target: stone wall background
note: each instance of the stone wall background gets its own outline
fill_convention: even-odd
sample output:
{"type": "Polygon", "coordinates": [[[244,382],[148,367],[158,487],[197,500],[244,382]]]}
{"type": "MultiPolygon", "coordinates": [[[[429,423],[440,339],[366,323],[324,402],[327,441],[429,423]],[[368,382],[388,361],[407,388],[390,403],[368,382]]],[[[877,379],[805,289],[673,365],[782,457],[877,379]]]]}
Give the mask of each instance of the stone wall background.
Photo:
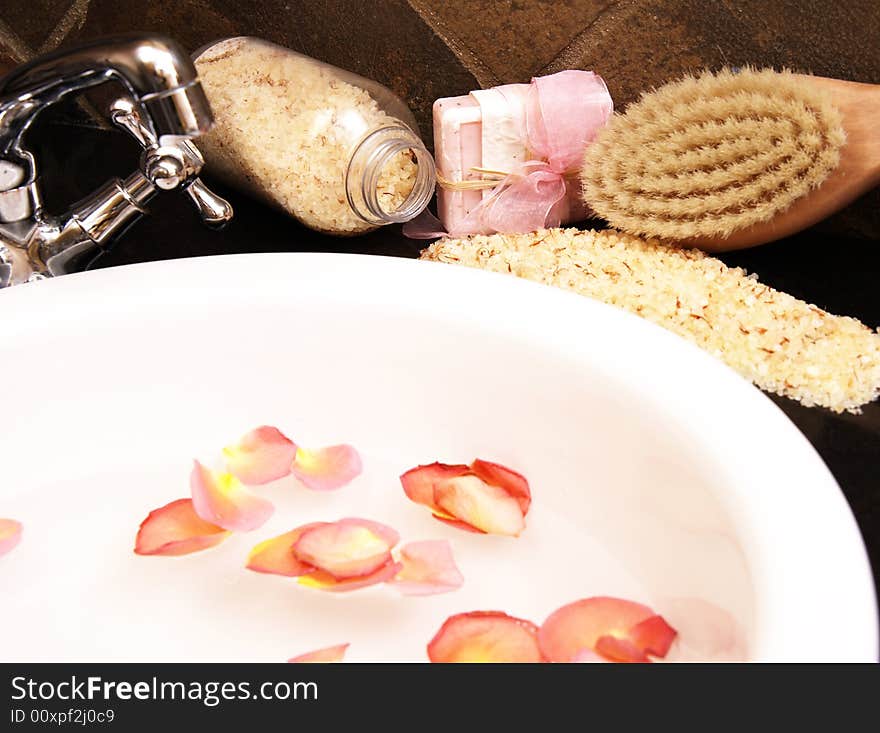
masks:
{"type": "MultiPolygon", "coordinates": [[[[571,68],[590,68],[604,75],[619,110],[641,93],[689,71],[728,64],[783,67],[863,82],[880,83],[880,4],[875,0],[848,0],[844,3],[817,0],[299,0],[4,0],[0,13],[0,71],[43,52],[103,35],[140,30],[164,32],[192,50],[227,35],[257,35],[383,82],[410,103],[430,143],[430,108],[434,98],[462,93],[481,86],[528,80],[531,76],[571,68]]],[[[880,239],[880,194],[873,192],[821,227],[823,231],[880,239]]]]}

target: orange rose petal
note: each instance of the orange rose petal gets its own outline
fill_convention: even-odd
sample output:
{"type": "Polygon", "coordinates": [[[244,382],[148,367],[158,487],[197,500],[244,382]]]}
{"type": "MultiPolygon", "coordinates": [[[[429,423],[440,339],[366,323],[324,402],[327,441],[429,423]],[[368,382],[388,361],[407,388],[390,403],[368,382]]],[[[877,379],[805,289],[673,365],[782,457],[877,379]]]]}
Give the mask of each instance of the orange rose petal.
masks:
{"type": "Polygon", "coordinates": [[[415,596],[449,592],[462,586],[464,579],[455,562],[451,545],[447,540],[428,540],[408,543],[401,548],[400,553],[401,570],[390,583],[402,594],[415,596]]]}
{"type": "Polygon", "coordinates": [[[519,619],[498,611],[477,611],[449,617],[428,645],[427,650],[430,661],[438,663],[493,662],[505,663],[520,662],[544,662],[537,640],[537,627],[529,621],[519,619]]]}
{"type": "Polygon", "coordinates": [[[628,631],[638,624],[655,615],[649,607],[637,603],[610,597],[595,597],[580,600],[564,606],[553,612],[540,627],[538,638],[544,656],[551,662],[568,662],[584,649],[596,650],[596,644],[600,637],[611,636],[626,640],[628,631]]]}
{"type": "Polygon", "coordinates": [[[502,488],[519,502],[523,515],[527,514],[531,503],[531,495],[528,481],[519,473],[499,464],[479,459],[475,459],[471,466],[473,473],[487,483],[502,488]]]}
{"type": "Polygon", "coordinates": [[[207,549],[217,545],[226,539],[231,533],[200,518],[196,513],[191,498],[179,499],[151,512],[142,523],[137,534],[134,552],[141,555],[179,556],[207,549]]]}
{"type": "Polygon", "coordinates": [[[627,639],[609,635],[599,637],[596,643],[596,651],[603,656],[612,662],[625,663],[650,663],[651,660],[646,655],[643,650],[627,639]]]}
{"type": "Polygon", "coordinates": [[[654,615],[632,627],[627,633],[627,638],[641,650],[658,657],[665,657],[677,635],[676,630],[671,627],[661,615],[654,615]]]}
{"type": "Polygon", "coordinates": [[[335,490],[347,484],[362,472],[362,463],[358,452],[351,445],[337,445],[311,451],[299,448],[296,453],[296,457],[292,467],[293,475],[307,487],[314,490],[323,491],[335,490]]]}
{"type": "Polygon", "coordinates": [[[391,559],[391,550],[399,541],[399,534],[391,528],[376,522],[353,518],[347,518],[331,523],[327,523],[304,532],[292,548],[297,559],[329,574],[338,580],[367,576],[385,566],[391,559]]]}
{"type": "Polygon", "coordinates": [[[230,473],[215,473],[195,460],[190,480],[193,504],[196,512],[203,519],[228,530],[245,532],[255,530],[261,526],[270,518],[274,511],[272,503],[256,495],[245,488],[241,481],[230,473]]]}
{"type": "Polygon", "coordinates": [[[293,546],[304,532],[326,524],[320,522],[303,525],[291,531],[259,543],[249,553],[246,568],[259,573],[272,574],[290,577],[296,577],[315,571],[314,567],[297,559],[293,552],[293,546]]]}
{"type": "Polygon", "coordinates": [[[434,502],[434,484],[440,481],[468,474],[470,470],[468,466],[462,465],[449,465],[436,462],[428,465],[421,465],[409,470],[399,477],[405,493],[411,501],[430,507],[435,513],[442,514],[441,510],[434,502]]]}
{"type": "Polygon", "coordinates": [[[23,525],[19,522],[12,519],[0,518],[0,556],[7,554],[17,546],[20,542],[23,530],[23,525]]]}
{"type": "Polygon", "coordinates": [[[525,527],[524,516],[518,500],[510,495],[502,488],[488,484],[475,475],[467,475],[434,483],[434,500],[442,511],[486,533],[513,536],[518,536],[525,527]]]}
{"type": "Polygon", "coordinates": [[[577,653],[570,661],[573,663],[609,663],[609,659],[589,649],[584,649],[577,653]]]}
{"type": "Polygon", "coordinates": [[[287,663],[331,663],[344,661],[343,660],[350,643],[343,644],[324,648],[303,654],[289,659],[287,663]]]}
{"type": "Polygon", "coordinates": [[[448,515],[433,514],[432,516],[439,521],[451,526],[473,533],[480,534],[487,534],[486,532],[470,525],[463,521],[446,516],[448,515]]]}
{"type": "Polygon", "coordinates": [[[222,449],[228,471],[245,484],[260,485],[282,478],[290,474],[292,465],[297,453],[297,446],[275,427],[261,426],[244,435],[237,444],[222,449]]]}
{"type": "Polygon", "coordinates": [[[319,590],[334,592],[347,592],[389,581],[399,572],[402,566],[398,563],[392,561],[369,575],[341,580],[326,572],[321,570],[300,577],[298,581],[301,585],[319,590]]]}

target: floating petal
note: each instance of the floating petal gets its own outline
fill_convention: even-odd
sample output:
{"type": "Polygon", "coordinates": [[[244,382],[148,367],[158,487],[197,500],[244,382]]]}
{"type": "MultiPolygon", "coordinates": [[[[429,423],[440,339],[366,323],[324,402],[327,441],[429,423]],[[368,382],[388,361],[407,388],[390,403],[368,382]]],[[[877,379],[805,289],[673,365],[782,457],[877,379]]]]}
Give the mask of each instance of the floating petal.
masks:
{"type": "MultiPolygon", "coordinates": [[[[656,615],[648,606],[611,597],[594,597],[577,601],[562,607],[553,612],[540,628],[538,637],[543,654],[550,662],[568,662],[585,649],[605,654],[596,647],[599,639],[606,636],[631,642],[635,641],[628,635],[633,628],[656,615]]],[[[605,648],[618,648],[606,641],[605,648]]]]}
{"type": "Polygon", "coordinates": [[[340,645],[328,647],[303,654],[289,659],[288,663],[330,663],[343,661],[346,652],[350,644],[346,643],[340,645]]]}
{"type": "Polygon", "coordinates": [[[479,611],[454,615],[448,619],[428,645],[428,657],[433,662],[544,662],[537,640],[537,627],[529,621],[519,619],[498,611],[479,611]]]}
{"type": "Polygon", "coordinates": [[[434,502],[434,484],[440,481],[466,475],[470,472],[470,467],[463,465],[449,465],[436,462],[428,465],[421,465],[408,471],[400,476],[400,481],[407,496],[414,502],[427,506],[437,513],[442,513],[440,509],[434,502]]]}
{"type": "Polygon", "coordinates": [[[351,445],[337,445],[311,451],[299,448],[296,453],[296,457],[291,470],[298,480],[311,489],[321,491],[335,490],[347,484],[362,472],[362,463],[358,452],[351,445]]]}
{"type": "Polygon", "coordinates": [[[528,481],[519,473],[499,464],[479,459],[475,459],[471,466],[473,473],[487,483],[501,488],[518,501],[523,515],[527,515],[531,502],[531,495],[528,481]]]}
{"type": "Polygon", "coordinates": [[[585,649],[577,653],[570,661],[574,663],[608,663],[609,659],[591,650],[585,649]]]}
{"type": "Polygon", "coordinates": [[[464,579],[455,562],[450,542],[444,540],[428,540],[408,543],[400,549],[400,561],[403,567],[390,583],[403,595],[428,595],[453,591],[462,586],[464,579]]]}
{"type": "Polygon", "coordinates": [[[193,504],[198,515],[203,519],[228,530],[245,532],[255,530],[261,526],[270,518],[274,511],[272,503],[256,495],[245,488],[241,481],[230,473],[215,473],[195,460],[190,482],[193,504]]]}
{"type": "Polygon", "coordinates": [[[302,534],[293,547],[293,552],[297,559],[329,574],[338,581],[370,575],[391,562],[391,550],[399,540],[399,534],[390,527],[368,520],[348,518],[310,529],[302,534]]]}
{"type": "Polygon", "coordinates": [[[332,575],[324,571],[318,570],[310,574],[301,576],[298,581],[301,585],[319,590],[334,592],[347,592],[389,581],[400,571],[401,565],[392,561],[369,575],[341,580],[337,579],[332,575]]]}
{"type": "Polygon", "coordinates": [[[17,546],[21,539],[23,529],[23,525],[19,522],[12,519],[0,518],[0,556],[5,555],[17,546]]]}
{"type": "Polygon", "coordinates": [[[244,435],[237,444],[222,449],[228,471],[245,484],[260,485],[282,478],[290,474],[297,451],[297,446],[275,427],[261,426],[244,435]]]}
{"type": "Polygon", "coordinates": [[[293,547],[302,534],[311,529],[322,526],[327,523],[318,522],[304,525],[291,531],[264,541],[255,546],[249,554],[246,567],[254,572],[292,577],[300,576],[315,571],[314,567],[297,559],[293,551],[293,547]]]}
{"type": "Polygon", "coordinates": [[[610,635],[606,635],[599,638],[596,643],[596,651],[610,661],[618,663],[650,663],[651,661],[646,654],[628,639],[620,638],[610,635]]]}
{"type": "Polygon", "coordinates": [[[676,630],[671,627],[661,615],[654,615],[632,627],[627,634],[627,638],[641,650],[658,657],[665,657],[677,635],[676,630]]]}
{"type": "Polygon", "coordinates": [[[524,517],[519,500],[513,497],[502,488],[488,484],[476,475],[467,475],[435,483],[434,491],[435,503],[446,513],[486,533],[513,536],[518,536],[525,527],[524,517]]]}
{"type": "Polygon", "coordinates": [[[217,545],[227,538],[231,533],[200,518],[196,513],[191,498],[179,499],[151,512],[141,524],[136,538],[135,553],[141,555],[179,556],[203,550],[217,545]]]}

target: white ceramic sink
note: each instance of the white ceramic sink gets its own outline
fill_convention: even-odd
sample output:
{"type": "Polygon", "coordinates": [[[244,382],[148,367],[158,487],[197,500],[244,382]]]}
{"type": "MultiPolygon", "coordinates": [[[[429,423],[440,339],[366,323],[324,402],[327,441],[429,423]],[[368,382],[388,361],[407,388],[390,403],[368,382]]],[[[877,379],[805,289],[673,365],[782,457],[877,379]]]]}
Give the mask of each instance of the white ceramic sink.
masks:
{"type": "Polygon", "coordinates": [[[0,560],[0,658],[11,660],[280,660],[322,646],[351,641],[349,660],[425,660],[425,645],[448,614],[496,608],[540,623],[555,607],[584,596],[613,595],[650,604],[681,632],[669,659],[877,660],[877,608],[867,559],[855,522],[832,476],[805,439],[768,399],[717,361],[669,333],[604,304],[511,278],[431,263],[345,255],[267,254],[165,262],[88,273],[0,292],[0,383],[4,385],[0,434],[0,515],[22,520],[26,528],[21,545],[0,560]],[[131,552],[137,527],[149,510],[188,493],[189,467],[256,425],[269,423],[305,444],[352,443],[364,454],[365,472],[352,485],[332,494],[308,493],[285,478],[264,489],[277,513],[261,531],[234,536],[217,549],[180,558],[138,557],[131,552]],[[460,591],[426,598],[401,598],[383,586],[347,594],[323,594],[282,578],[252,574],[241,567],[251,545],[303,523],[347,516],[369,517],[395,526],[407,539],[450,538],[466,580],[460,591]],[[532,484],[533,507],[519,539],[470,535],[437,522],[404,497],[396,476],[420,462],[469,462],[478,456],[522,471],[532,484]]]}

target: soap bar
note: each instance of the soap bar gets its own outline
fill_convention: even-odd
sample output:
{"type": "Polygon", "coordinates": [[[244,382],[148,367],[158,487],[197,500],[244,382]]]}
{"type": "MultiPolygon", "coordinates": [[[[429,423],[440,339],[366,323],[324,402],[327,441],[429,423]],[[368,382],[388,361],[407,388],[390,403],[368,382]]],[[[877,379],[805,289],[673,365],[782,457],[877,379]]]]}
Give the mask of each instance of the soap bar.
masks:
{"type": "MultiPolygon", "coordinates": [[[[469,233],[465,220],[473,209],[493,194],[494,187],[488,185],[481,189],[460,189],[455,184],[468,181],[483,181],[493,176],[498,180],[520,168],[525,161],[541,159],[530,150],[527,126],[527,100],[534,84],[510,84],[483,90],[476,90],[467,95],[437,99],[433,107],[435,155],[439,184],[437,192],[438,217],[446,230],[460,235],[469,233]]],[[[583,220],[588,214],[577,185],[568,185],[566,195],[559,207],[563,223],[583,220]]],[[[600,77],[588,72],[576,72],[593,77],[603,93],[588,101],[601,111],[592,117],[604,123],[612,112],[611,100],[600,77]]]]}

